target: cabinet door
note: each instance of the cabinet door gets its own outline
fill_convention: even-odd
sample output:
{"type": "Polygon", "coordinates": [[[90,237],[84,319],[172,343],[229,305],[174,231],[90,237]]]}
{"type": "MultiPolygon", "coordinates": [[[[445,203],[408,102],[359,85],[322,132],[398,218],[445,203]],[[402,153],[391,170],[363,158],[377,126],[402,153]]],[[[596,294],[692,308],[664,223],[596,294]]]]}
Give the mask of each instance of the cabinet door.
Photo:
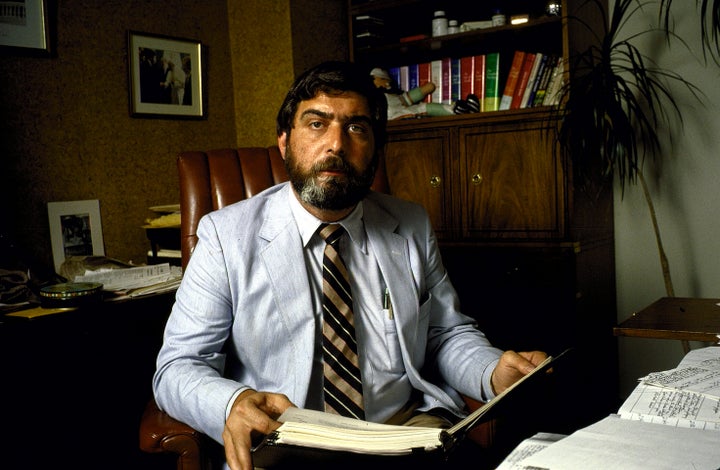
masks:
{"type": "Polygon", "coordinates": [[[416,202],[425,207],[429,214],[431,222],[439,239],[452,237],[452,216],[445,208],[452,207],[452,196],[450,190],[453,180],[450,164],[447,157],[450,153],[450,129],[434,129],[421,131],[395,132],[388,137],[385,156],[389,186],[392,194],[400,198],[416,202]]]}
{"type": "Polygon", "coordinates": [[[475,127],[461,128],[459,132],[461,189],[463,193],[462,216],[463,237],[489,239],[556,239],[565,236],[566,192],[562,159],[554,154],[551,139],[544,129],[542,121],[522,121],[511,123],[491,123],[475,127]]]}

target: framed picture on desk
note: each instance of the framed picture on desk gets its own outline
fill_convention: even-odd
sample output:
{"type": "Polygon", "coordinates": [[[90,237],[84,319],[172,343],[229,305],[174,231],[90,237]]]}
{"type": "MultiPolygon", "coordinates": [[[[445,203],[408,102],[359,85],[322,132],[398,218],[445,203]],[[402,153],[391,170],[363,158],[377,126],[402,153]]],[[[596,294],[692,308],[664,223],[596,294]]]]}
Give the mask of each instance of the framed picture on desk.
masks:
{"type": "Polygon", "coordinates": [[[52,248],[55,271],[59,273],[62,264],[69,256],[104,256],[105,254],[99,203],[99,200],[52,202],[48,203],[48,213],[52,248]]]}

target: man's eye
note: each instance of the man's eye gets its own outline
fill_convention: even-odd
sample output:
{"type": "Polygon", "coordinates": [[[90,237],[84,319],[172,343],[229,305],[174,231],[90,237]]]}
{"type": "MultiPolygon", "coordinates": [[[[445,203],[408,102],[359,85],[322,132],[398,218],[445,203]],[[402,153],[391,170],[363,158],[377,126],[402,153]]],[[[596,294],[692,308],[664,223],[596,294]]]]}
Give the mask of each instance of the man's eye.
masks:
{"type": "Polygon", "coordinates": [[[363,133],[363,134],[368,132],[367,126],[366,126],[359,124],[350,124],[349,128],[350,132],[357,133],[363,133]]]}
{"type": "Polygon", "coordinates": [[[314,121],[310,122],[309,126],[314,129],[318,129],[323,127],[323,123],[319,121],[314,121]]]}

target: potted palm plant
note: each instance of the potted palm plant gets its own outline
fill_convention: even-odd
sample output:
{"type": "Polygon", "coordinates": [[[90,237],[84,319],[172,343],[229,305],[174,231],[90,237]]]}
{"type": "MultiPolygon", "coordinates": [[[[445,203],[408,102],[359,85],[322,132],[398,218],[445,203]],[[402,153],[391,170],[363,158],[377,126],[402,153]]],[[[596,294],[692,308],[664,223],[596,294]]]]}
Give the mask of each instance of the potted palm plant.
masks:
{"type": "MultiPolygon", "coordinates": [[[[574,176],[588,192],[597,192],[616,179],[624,193],[625,184],[640,183],[650,212],[659,253],[667,296],[674,296],[674,290],[654,208],[643,174],[643,164],[648,155],[654,160],[660,155],[661,141],[658,135],[659,126],[675,114],[682,125],[682,114],[668,84],[675,82],[687,88],[698,99],[701,93],[692,83],[676,73],[659,67],[631,42],[643,33],[664,32],[668,39],[685,43],[674,35],[671,28],[670,11],[671,0],[662,0],[658,2],[660,23],[657,27],[625,37],[621,36],[621,30],[630,18],[653,2],[641,0],[616,0],[608,15],[601,0],[589,0],[581,8],[597,8],[603,18],[604,30],[597,36],[595,44],[571,56],[569,67],[573,76],[560,91],[559,104],[553,108],[551,115],[556,125],[552,129],[560,151],[569,157],[573,167],[574,176]]],[[[720,28],[720,0],[697,0],[701,13],[703,45],[718,59],[718,32],[720,28]]],[[[576,17],[567,17],[568,21],[583,21],[576,17]]]]}

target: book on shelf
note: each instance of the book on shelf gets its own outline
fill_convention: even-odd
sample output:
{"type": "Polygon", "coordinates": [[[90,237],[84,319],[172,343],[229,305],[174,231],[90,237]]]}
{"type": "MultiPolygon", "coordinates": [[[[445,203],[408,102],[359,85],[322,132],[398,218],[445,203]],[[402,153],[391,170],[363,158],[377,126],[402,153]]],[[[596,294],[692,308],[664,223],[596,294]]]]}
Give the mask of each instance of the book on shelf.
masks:
{"type": "Polygon", "coordinates": [[[459,99],[463,98],[461,92],[461,62],[460,58],[451,58],[450,61],[451,68],[450,75],[450,102],[453,103],[457,102],[459,99]]]}
{"type": "Polygon", "coordinates": [[[485,106],[484,105],[483,111],[496,111],[499,109],[501,93],[500,90],[500,53],[498,52],[485,54],[485,94],[483,102],[485,106]]]}
{"type": "Polygon", "coordinates": [[[552,55],[550,56],[546,55],[544,58],[544,64],[540,72],[539,70],[540,76],[536,90],[532,99],[531,107],[542,106],[548,83],[557,62],[557,57],[552,55]]]}
{"type": "Polygon", "coordinates": [[[387,69],[387,71],[395,87],[400,87],[401,80],[400,75],[400,68],[399,66],[397,67],[391,67],[387,69]]]}
{"type": "Polygon", "coordinates": [[[510,109],[516,89],[518,85],[522,68],[524,63],[526,54],[524,51],[516,50],[513,55],[513,58],[505,82],[502,95],[500,99],[499,110],[506,110],[510,109]]]}
{"type": "Polygon", "coordinates": [[[475,56],[465,56],[460,59],[460,95],[461,99],[466,99],[469,94],[475,94],[475,84],[474,80],[475,72],[475,56]]]}
{"type": "Polygon", "coordinates": [[[566,351],[555,357],[549,357],[530,372],[487,403],[470,414],[454,426],[448,429],[378,424],[317,411],[294,408],[288,409],[278,420],[282,423],[280,427],[266,436],[252,451],[254,466],[263,468],[290,463],[299,464],[304,460],[308,462],[340,465],[351,462],[357,463],[359,459],[367,464],[385,462],[389,459],[404,459],[392,461],[406,463],[419,459],[426,462],[430,459],[445,460],[467,433],[479,424],[491,418],[503,406],[511,406],[513,397],[528,398],[528,393],[544,383],[539,380],[550,367],[557,367],[558,359],[567,355],[566,351]]]}
{"type": "Polygon", "coordinates": [[[473,87],[474,93],[477,97],[480,103],[481,111],[485,111],[485,86],[486,72],[485,74],[486,66],[486,55],[473,55],[474,79],[474,83],[473,87]]]}
{"type": "Polygon", "coordinates": [[[440,89],[441,87],[440,99],[439,103],[446,104],[451,104],[451,85],[452,65],[451,58],[447,57],[441,59],[441,71],[442,75],[440,89]]]}
{"type": "Polygon", "coordinates": [[[529,78],[534,64],[536,55],[533,53],[526,53],[515,90],[510,107],[510,109],[519,109],[527,86],[529,82],[529,78]]]}
{"type": "Polygon", "coordinates": [[[529,107],[532,98],[537,88],[538,75],[543,61],[547,61],[547,55],[540,53],[536,53],[532,69],[529,76],[520,105],[521,109],[529,107]]]}
{"type": "Polygon", "coordinates": [[[399,86],[401,90],[405,91],[409,91],[409,65],[404,65],[399,67],[400,69],[400,73],[399,86]]]}
{"type": "Polygon", "coordinates": [[[414,89],[420,86],[419,64],[409,64],[408,67],[408,87],[407,91],[414,89]]]}
{"type": "Polygon", "coordinates": [[[442,63],[441,59],[431,60],[430,65],[431,80],[435,85],[435,89],[431,95],[431,103],[442,103],[442,63]]]}
{"type": "Polygon", "coordinates": [[[714,470],[720,468],[720,360],[720,346],[709,346],[692,350],[682,359],[677,368],[653,373],[641,378],[637,386],[620,407],[617,414],[612,414],[567,436],[543,440],[531,439],[522,442],[506,458],[497,470],[517,470],[531,468],[635,468],[672,469],[685,468],[714,470]]]}
{"type": "Polygon", "coordinates": [[[553,106],[558,103],[560,92],[563,86],[564,74],[564,61],[560,58],[559,58],[553,71],[548,84],[543,101],[543,106],[553,106]]]}
{"type": "MultiPolygon", "coordinates": [[[[430,62],[420,62],[418,65],[418,80],[419,86],[421,86],[432,81],[431,66],[430,62]]],[[[423,101],[427,103],[431,102],[432,96],[431,94],[424,97],[423,101]]]]}

